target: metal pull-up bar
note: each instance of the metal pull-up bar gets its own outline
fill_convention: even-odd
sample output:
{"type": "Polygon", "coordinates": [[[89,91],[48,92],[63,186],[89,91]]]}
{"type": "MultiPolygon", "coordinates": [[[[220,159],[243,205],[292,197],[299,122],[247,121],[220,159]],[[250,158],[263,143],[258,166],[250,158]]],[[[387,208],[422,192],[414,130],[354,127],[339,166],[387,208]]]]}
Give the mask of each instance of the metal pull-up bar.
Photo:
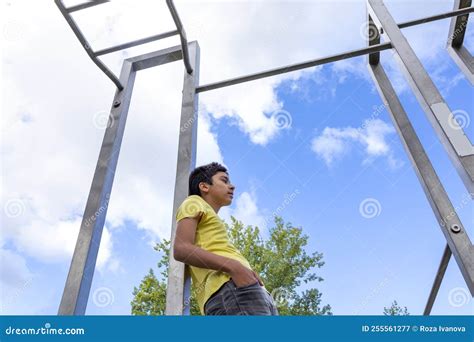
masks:
{"type": "Polygon", "coordinates": [[[55,0],[56,5],[59,9],[74,33],[84,48],[86,52],[95,64],[112,80],[119,90],[123,90],[123,86],[118,78],[113,73],[102,61],[97,58],[96,54],[92,51],[90,46],[88,42],[77,25],[74,19],[71,17],[70,12],[74,12],[97,5],[107,2],[105,1],[96,1],[88,3],[78,5],[68,8],[65,7],[61,0],[55,0]]]}
{"type": "MultiPolygon", "coordinates": [[[[63,15],[90,57],[97,66],[115,83],[120,91],[124,88],[118,79],[97,57],[107,54],[172,36],[179,34],[182,48],[183,60],[187,73],[190,74],[194,71],[190,63],[187,38],[186,33],[175,6],[172,0],[165,0],[177,29],[172,31],[140,39],[100,50],[95,52],[91,50],[90,46],[82,33],[73,19],[69,14],[73,12],[108,2],[110,0],[99,0],[81,4],[65,8],[61,0],[55,0],[63,15]]],[[[360,56],[366,54],[373,56],[378,52],[392,48],[391,43],[383,43],[365,48],[349,51],[335,55],[277,68],[257,73],[251,75],[243,76],[197,87],[195,92],[201,92],[237,84],[262,78],[332,62],[352,57],[360,56]]],[[[409,21],[397,24],[400,29],[415,26],[421,24],[451,17],[455,17],[474,12],[474,8],[468,7],[459,9],[449,12],[409,21]]]]}
{"type": "MultiPolygon", "coordinates": [[[[298,70],[320,65],[367,54],[372,56],[381,51],[393,48],[390,42],[380,43],[367,47],[317,59],[295,64],[289,65],[244,76],[242,76],[205,85],[201,85],[196,88],[196,92],[202,92],[250,81],[298,70]]],[[[425,23],[462,15],[474,12],[474,8],[471,7],[458,10],[409,21],[398,24],[397,25],[400,29],[414,26],[425,23]]]]}
{"type": "Polygon", "coordinates": [[[184,65],[189,75],[193,72],[189,59],[188,45],[185,31],[172,0],[167,0],[167,4],[173,19],[176,25],[177,30],[170,31],[114,46],[97,51],[93,51],[87,40],[70,14],[71,13],[109,2],[109,0],[96,0],[68,7],[63,4],[62,0],[54,0],[65,19],[93,62],[112,80],[119,90],[123,90],[124,86],[114,73],[97,57],[140,45],[176,35],[180,36],[183,57],[184,65]]]}
{"type": "Polygon", "coordinates": [[[188,74],[190,74],[194,71],[190,63],[188,48],[188,46],[186,34],[176,9],[172,0],[166,0],[167,5],[169,9],[178,31],[180,36],[181,43],[183,56],[183,60],[188,74]]]}
{"type": "Polygon", "coordinates": [[[91,7],[105,3],[109,2],[109,0],[98,0],[94,1],[91,1],[66,8],[64,9],[69,13],[77,11],[91,7]]]}

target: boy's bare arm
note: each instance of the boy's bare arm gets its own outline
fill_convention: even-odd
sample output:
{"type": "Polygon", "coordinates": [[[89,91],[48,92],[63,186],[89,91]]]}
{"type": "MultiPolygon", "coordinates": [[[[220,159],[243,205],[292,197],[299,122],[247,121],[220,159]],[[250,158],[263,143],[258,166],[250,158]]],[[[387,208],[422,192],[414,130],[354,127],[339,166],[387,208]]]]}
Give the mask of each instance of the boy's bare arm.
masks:
{"type": "Polygon", "coordinates": [[[176,235],[173,250],[174,258],[177,260],[192,266],[221,271],[229,274],[238,287],[249,285],[258,281],[263,285],[258,275],[253,271],[249,269],[236,260],[215,254],[207,251],[199,247],[194,244],[196,231],[198,222],[198,217],[196,218],[186,218],[179,221],[177,225],[176,235]]]}

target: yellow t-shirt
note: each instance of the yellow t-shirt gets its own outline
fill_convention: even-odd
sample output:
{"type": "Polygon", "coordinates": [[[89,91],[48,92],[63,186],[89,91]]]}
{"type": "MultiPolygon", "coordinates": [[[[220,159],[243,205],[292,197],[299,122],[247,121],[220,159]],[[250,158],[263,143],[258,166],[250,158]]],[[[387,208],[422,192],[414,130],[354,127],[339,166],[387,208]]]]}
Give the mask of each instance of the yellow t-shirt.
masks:
{"type": "MultiPolygon", "coordinates": [[[[201,219],[197,226],[195,238],[195,245],[215,254],[234,259],[240,262],[249,269],[252,269],[249,263],[236,247],[230,241],[224,223],[215,212],[213,208],[201,197],[197,195],[191,195],[185,199],[177,211],[176,220],[178,222],[184,218],[191,217],[196,217],[199,213],[203,213],[201,219]]],[[[204,316],[204,306],[209,297],[221,287],[226,282],[231,278],[226,272],[190,266],[190,271],[197,302],[201,312],[204,316]]]]}

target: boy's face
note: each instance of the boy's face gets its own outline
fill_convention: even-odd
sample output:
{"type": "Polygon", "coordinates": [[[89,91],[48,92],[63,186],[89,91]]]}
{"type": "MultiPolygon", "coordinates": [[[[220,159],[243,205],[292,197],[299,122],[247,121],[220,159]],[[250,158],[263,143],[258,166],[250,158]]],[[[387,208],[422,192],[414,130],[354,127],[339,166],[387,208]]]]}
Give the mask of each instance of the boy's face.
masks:
{"type": "Polygon", "coordinates": [[[214,201],[222,206],[226,206],[231,204],[233,198],[233,194],[236,187],[230,183],[229,175],[225,172],[217,172],[212,178],[212,185],[207,185],[207,195],[213,198],[214,201]]]}

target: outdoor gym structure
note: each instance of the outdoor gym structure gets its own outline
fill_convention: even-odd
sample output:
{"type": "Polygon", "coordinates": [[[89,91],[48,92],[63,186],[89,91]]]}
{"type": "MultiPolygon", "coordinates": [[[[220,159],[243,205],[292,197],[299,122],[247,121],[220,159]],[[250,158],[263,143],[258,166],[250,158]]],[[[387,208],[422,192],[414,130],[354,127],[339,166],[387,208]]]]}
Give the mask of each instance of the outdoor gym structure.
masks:
{"type": "MultiPolygon", "coordinates": [[[[71,13],[109,2],[105,1],[91,1],[66,8],[61,0],[55,0],[56,5],[91,59],[117,86],[79,233],[59,309],[58,315],[84,315],[94,273],[97,256],[133,89],[136,72],[183,59],[185,66],[180,124],[187,129],[179,130],[178,154],[174,194],[171,239],[174,243],[176,225],[175,214],[178,207],[187,196],[189,172],[195,167],[198,110],[198,94],[207,91],[363,55],[368,55],[368,68],[413,166],[447,243],[424,310],[424,316],[430,313],[452,254],[471,294],[474,295],[474,249],[470,239],[428,157],[380,61],[380,51],[391,50],[439,139],[444,147],[472,199],[474,195],[474,147],[455,118],[449,107],[403,34],[402,29],[438,20],[450,18],[451,22],[447,42],[447,51],[472,85],[474,81],[474,70],[473,57],[463,45],[469,13],[474,12],[470,0],[454,0],[453,11],[397,24],[381,0],[367,0],[367,47],[209,84],[199,85],[200,50],[197,41],[188,42],[184,28],[172,0],[165,0],[177,29],[97,51],[93,50],[72,17],[71,13]],[[97,58],[103,55],[168,37],[179,34],[181,44],[124,60],[120,76],[115,75],[97,58]],[[381,35],[386,42],[381,43],[381,35]]],[[[170,249],[166,303],[166,315],[189,315],[190,279],[188,271],[184,264],[175,260],[170,249]]]]}

